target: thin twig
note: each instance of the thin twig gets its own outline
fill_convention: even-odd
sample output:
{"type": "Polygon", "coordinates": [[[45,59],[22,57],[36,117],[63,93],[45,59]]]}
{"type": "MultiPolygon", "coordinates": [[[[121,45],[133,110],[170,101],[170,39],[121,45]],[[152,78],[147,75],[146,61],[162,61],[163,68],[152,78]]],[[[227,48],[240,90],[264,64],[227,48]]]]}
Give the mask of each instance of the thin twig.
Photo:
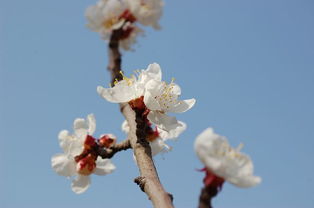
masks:
{"type": "MultiPolygon", "coordinates": [[[[146,139],[146,135],[144,130],[146,125],[144,121],[143,122],[142,112],[135,112],[128,104],[124,103],[125,104],[120,104],[120,109],[122,113],[125,117],[130,127],[128,138],[130,140],[130,144],[133,149],[134,153],[140,173],[140,177],[136,181],[140,186],[141,189],[146,193],[148,197],[152,202],[155,208],[173,208],[172,199],[172,195],[167,193],[164,189],[160,182],[152,157],[150,145],[146,139]]],[[[121,80],[122,78],[120,71],[121,71],[121,54],[119,50],[119,34],[121,34],[120,30],[115,30],[112,35],[110,39],[109,46],[109,62],[108,69],[110,70],[112,78],[112,83],[116,80],[121,80]]]]}
{"type": "Polygon", "coordinates": [[[108,159],[112,158],[115,154],[116,153],[120,151],[126,150],[131,148],[130,141],[131,140],[127,139],[121,142],[122,143],[114,144],[112,147],[108,148],[99,148],[98,153],[98,155],[104,159],[108,159]]]}
{"type": "Polygon", "coordinates": [[[202,188],[201,193],[199,199],[199,204],[198,208],[212,208],[212,206],[211,202],[212,198],[216,196],[218,192],[218,191],[217,187],[209,186],[204,186],[206,187],[202,188]]]}

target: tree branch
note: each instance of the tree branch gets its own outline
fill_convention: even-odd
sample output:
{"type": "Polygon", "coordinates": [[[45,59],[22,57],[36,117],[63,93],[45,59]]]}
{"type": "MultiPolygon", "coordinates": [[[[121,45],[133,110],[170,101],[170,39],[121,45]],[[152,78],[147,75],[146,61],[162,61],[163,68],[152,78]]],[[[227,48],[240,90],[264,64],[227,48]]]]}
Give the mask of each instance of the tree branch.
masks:
{"type": "Polygon", "coordinates": [[[122,71],[121,66],[121,54],[119,50],[119,36],[121,35],[121,31],[119,30],[114,30],[110,38],[109,45],[108,53],[109,55],[109,60],[108,69],[111,73],[111,77],[112,79],[111,81],[112,85],[114,84],[115,80],[122,80],[122,75],[120,72],[122,71]]]}
{"type": "MultiPolygon", "coordinates": [[[[136,112],[131,108],[129,104],[125,103],[120,105],[120,109],[122,113],[125,117],[129,125],[130,129],[128,137],[130,144],[133,149],[134,153],[140,173],[140,177],[134,180],[139,184],[141,188],[147,195],[152,202],[155,208],[173,208],[172,199],[171,195],[166,192],[160,182],[152,157],[150,145],[146,139],[145,128],[146,124],[143,119],[142,112],[136,112]]],[[[108,69],[111,73],[113,83],[116,80],[121,80],[122,78],[120,71],[121,71],[121,55],[119,51],[119,36],[122,32],[116,29],[111,36],[109,44],[109,62],[108,69]]]]}
{"type": "Polygon", "coordinates": [[[218,189],[216,187],[210,186],[204,186],[206,187],[202,188],[201,193],[199,199],[199,204],[198,208],[212,208],[211,202],[212,198],[216,196],[218,192],[218,189]]]}
{"type": "Polygon", "coordinates": [[[130,141],[131,140],[127,139],[118,144],[116,144],[109,148],[99,148],[98,151],[98,155],[103,159],[109,158],[108,159],[112,158],[115,154],[116,153],[120,151],[126,150],[131,148],[130,141]]]}

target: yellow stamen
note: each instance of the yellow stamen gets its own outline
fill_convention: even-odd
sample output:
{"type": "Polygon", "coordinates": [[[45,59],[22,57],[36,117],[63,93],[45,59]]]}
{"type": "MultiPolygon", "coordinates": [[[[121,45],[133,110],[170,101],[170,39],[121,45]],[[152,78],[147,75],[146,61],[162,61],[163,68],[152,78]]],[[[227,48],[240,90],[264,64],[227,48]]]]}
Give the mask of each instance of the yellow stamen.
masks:
{"type": "Polygon", "coordinates": [[[241,142],[236,149],[236,151],[240,152],[241,150],[244,146],[243,142],[242,144],[241,142]]]}
{"type": "Polygon", "coordinates": [[[126,81],[128,86],[131,86],[133,83],[133,79],[131,78],[126,77],[122,71],[118,72],[122,75],[124,81],[125,80],[126,81]]]}
{"type": "Polygon", "coordinates": [[[106,29],[109,29],[119,21],[120,20],[116,17],[114,17],[104,22],[103,25],[106,29]]]}

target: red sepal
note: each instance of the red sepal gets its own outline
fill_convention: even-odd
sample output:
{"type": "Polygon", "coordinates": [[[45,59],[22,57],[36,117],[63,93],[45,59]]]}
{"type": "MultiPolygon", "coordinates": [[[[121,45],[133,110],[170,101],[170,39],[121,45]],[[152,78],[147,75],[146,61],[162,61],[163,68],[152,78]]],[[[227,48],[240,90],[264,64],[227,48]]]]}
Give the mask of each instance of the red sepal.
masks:
{"type": "Polygon", "coordinates": [[[218,189],[218,190],[222,190],[221,189],[225,180],[222,178],[212,173],[212,172],[205,168],[204,168],[199,171],[205,172],[206,175],[205,176],[203,180],[203,184],[204,183],[206,187],[214,187],[218,189]]]}

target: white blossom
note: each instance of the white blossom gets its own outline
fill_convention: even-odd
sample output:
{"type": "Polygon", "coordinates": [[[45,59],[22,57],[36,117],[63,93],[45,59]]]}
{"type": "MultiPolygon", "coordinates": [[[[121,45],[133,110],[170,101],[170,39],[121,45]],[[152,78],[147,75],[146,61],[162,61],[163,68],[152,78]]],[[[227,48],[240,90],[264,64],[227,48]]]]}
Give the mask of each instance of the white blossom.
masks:
{"type": "Polygon", "coordinates": [[[119,39],[121,47],[126,50],[130,50],[132,45],[137,42],[136,41],[137,36],[145,34],[144,32],[137,23],[137,22],[145,26],[151,26],[156,29],[160,28],[159,24],[158,22],[162,14],[162,8],[163,4],[161,0],[99,0],[96,5],[92,5],[86,9],[85,15],[88,21],[87,27],[96,32],[105,40],[109,40],[114,30],[120,30],[121,33],[119,39]]]}
{"type": "Polygon", "coordinates": [[[109,39],[110,36],[112,31],[119,28],[123,25],[125,20],[118,17],[127,9],[127,4],[125,1],[113,0],[99,0],[96,5],[92,5],[86,9],[85,15],[88,21],[87,27],[91,29],[93,31],[97,32],[101,34],[102,38],[107,39],[109,39]]]}
{"type": "Polygon", "coordinates": [[[145,87],[146,83],[150,81],[152,79],[161,80],[161,71],[160,67],[157,63],[153,63],[148,66],[146,70],[139,70],[138,73],[138,77],[137,79],[134,75],[130,78],[123,76],[123,80],[116,82],[114,86],[110,88],[105,88],[101,86],[97,86],[97,91],[99,95],[108,101],[114,103],[122,103],[131,101],[144,95],[145,87]]]}
{"type": "Polygon", "coordinates": [[[181,94],[181,90],[179,86],[172,81],[170,84],[162,81],[152,79],[145,85],[144,102],[146,106],[150,111],[147,117],[149,121],[155,124],[159,128],[168,132],[177,129],[183,128],[182,124],[174,117],[169,116],[165,113],[172,112],[177,113],[181,113],[185,112],[194,106],[196,100],[194,99],[182,100],[178,100],[178,98],[181,94]]]}
{"type": "Polygon", "coordinates": [[[239,187],[251,187],[256,185],[261,182],[261,178],[253,175],[253,164],[249,156],[245,154],[240,152],[241,147],[234,149],[230,146],[226,138],[215,133],[212,128],[209,128],[204,131],[196,138],[194,146],[195,151],[199,158],[203,163],[209,171],[216,175],[233,184],[239,187]]]}
{"type": "Polygon", "coordinates": [[[156,29],[160,29],[160,26],[158,22],[162,14],[163,5],[164,5],[163,1],[159,0],[127,0],[129,5],[130,9],[136,18],[139,23],[146,26],[151,26],[156,29]]]}
{"type": "Polygon", "coordinates": [[[185,125],[174,117],[168,116],[166,113],[170,112],[179,113],[185,112],[194,106],[195,102],[195,99],[179,100],[178,99],[181,94],[181,90],[179,86],[172,81],[169,85],[162,80],[162,74],[160,66],[156,63],[154,63],[149,65],[147,69],[138,71],[138,79],[134,75],[130,78],[123,76],[123,80],[116,82],[114,87],[110,88],[104,88],[98,85],[97,91],[103,98],[110,102],[119,103],[129,102],[142,96],[144,96],[144,103],[149,111],[149,113],[147,117],[149,121],[157,126],[159,130],[168,132],[172,137],[178,137],[178,132],[182,132],[185,128],[185,125]]]}
{"type": "Polygon", "coordinates": [[[87,120],[81,118],[75,119],[73,128],[74,130],[74,134],[70,134],[67,130],[64,130],[59,133],[59,139],[60,147],[63,149],[64,153],[60,153],[55,155],[51,158],[51,164],[56,173],[62,176],[69,177],[73,177],[72,184],[71,186],[73,191],[78,194],[85,192],[88,188],[90,184],[90,179],[89,175],[93,173],[97,175],[105,175],[111,173],[116,168],[109,159],[97,159],[95,164],[95,168],[90,166],[94,163],[87,163],[86,167],[81,166],[85,164],[82,164],[92,158],[85,158],[77,162],[75,161],[75,157],[81,154],[84,148],[84,142],[87,136],[93,134],[96,127],[95,117],[91,114],[87,116],[87,120]]]}
{"type": "MultiPolygon", "coordinates": [[[[180,133],[181,133],[185,130],[186,126],[186,124],[182,122],[182,124],[185,128],[183,130],[182,128],[180,132],[177,132],[170,134],[167,132],[160,130],[163,132],[161,133],[157,128],[157,132],[158,136],[152,141],[149,141],[150,146],[152,151],[152,156],[154,156],[158,154],[159,153],[168,152],[173,148],[171,147],[164,142],[168,139],[169,139],[178,137],[180,133]]],[[[128,134],[130,130],[130,128],[127,121],[125,119],[122,124],[121,128],[124,133],[128,134]]]]}

